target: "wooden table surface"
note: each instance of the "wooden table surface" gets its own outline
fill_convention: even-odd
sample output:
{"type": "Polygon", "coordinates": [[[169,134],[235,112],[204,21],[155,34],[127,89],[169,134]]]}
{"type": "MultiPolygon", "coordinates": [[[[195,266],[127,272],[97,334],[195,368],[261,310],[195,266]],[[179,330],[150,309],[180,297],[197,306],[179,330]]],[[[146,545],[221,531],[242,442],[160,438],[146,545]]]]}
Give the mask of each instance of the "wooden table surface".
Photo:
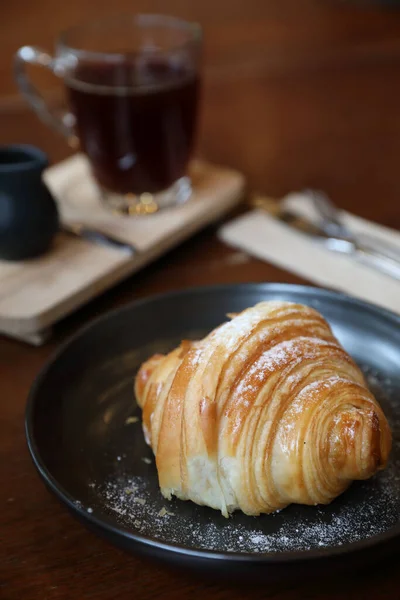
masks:
{"type": "MultiPolygon", "coordinates": [[[[206,35],[204,91],[199,153],[207,158],[238,168],[246,174],[250,188],[277,195],[306,186],[323,187],[342,207],[400,229],[400,11],[361,6],[360,2],[317,0],[194,0],[190,3],[170,0],[168,12],[202,21],[206,35]]],[[[256,591],[196,579],[188,572],[177,573],[124,553],[84,530],[46,490],[30,461],[24,437],[24,411],[27,394],[34,377],[58,344],[90,319],[112,308],[155,292],[196,285],[226,282],[267,281],[301,282],[297,277],[257,260],[242,261],[216,239],[213,226],[57,325],[53,339],[40,349],[0,337],[0,477],[0,598],[7,600],[168,598],[217,599],[273,598],[283,600],[323,598],[327,600],[354,598],[375,600],[399,598],[400,574],[395,565],[378,563],[372,568],[327,582],[267,584],[256,591]]],[[[92,0],[53,4],[48,0],[31,3],[17,0],[2,7],[2,37],[0,43],[0,143],[25,142],[40,145],[55,162],[70,153],[63,141],[37,121],[20,101],[13,87],[10,66],[12,54],[21,43],[49,43],[56,32],[69,23],[107,11],[92,0]]],[[[166,11],[163,1],[136,1],[135,10],[166,11]]],[[[54,97],[52,83],[42,76],[46,97],[54,97]]],[[[131,7],[130,1],[120,1],[118,9],[131,7]]]]}

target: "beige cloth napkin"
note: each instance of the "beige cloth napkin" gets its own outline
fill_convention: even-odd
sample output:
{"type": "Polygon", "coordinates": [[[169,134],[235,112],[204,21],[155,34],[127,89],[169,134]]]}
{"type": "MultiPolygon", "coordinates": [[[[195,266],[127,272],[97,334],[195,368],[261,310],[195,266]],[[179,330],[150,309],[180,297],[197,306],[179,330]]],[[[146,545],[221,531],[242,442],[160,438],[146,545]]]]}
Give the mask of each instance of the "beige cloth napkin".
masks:
{"type": "MultiPolygon", "coordinates": [[[[400,282],[369,267],[348,256],[332,252],[321,245],[270,216],[264,210],[253,210],[223,226],[219,231],[220,238],[228,244],[294,273],[314,283],[338,290],[396,312],[400,314],[400,282]]],[[[400,250],[400,233],[396,231],[365,220],[343,211],[343,220],[355,233],[372,235],[376,238],[386,243],[390,242],[400,250]]],[[[285,206],[298,213],[316,221],[317,217],[310,200],[305,194],[293,193],[283,199],[285,206]]]]}

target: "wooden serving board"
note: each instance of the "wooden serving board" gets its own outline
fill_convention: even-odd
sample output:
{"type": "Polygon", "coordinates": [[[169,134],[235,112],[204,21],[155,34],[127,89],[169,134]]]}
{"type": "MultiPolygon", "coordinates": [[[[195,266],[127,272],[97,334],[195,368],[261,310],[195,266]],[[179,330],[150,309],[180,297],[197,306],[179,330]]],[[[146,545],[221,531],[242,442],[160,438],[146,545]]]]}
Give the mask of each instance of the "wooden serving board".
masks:
{"type": "Polygon", "coordinates": [[[56,237],[50,252],[38,259],[19,262],[0,261],[0,332],[37,345],[43,343],[51,332],[51,325],[112,286],[141,268],[206,225],[217,219],[239,202],[244,189],[244,177],[238,172],[197,160],[191,166],[191,174],[194,190],[192,197],[186,204],[143,217],[123,217],[113,214],[100,203],[98,193],[87,162],[83,155],[79,154],[48,169],[44,176],[57,201],[62,221],[67,223],[80,222],[108,233],[123,241],[134,244],[138,251],[135,255],[73,237],[61,232],[56,237]]]}

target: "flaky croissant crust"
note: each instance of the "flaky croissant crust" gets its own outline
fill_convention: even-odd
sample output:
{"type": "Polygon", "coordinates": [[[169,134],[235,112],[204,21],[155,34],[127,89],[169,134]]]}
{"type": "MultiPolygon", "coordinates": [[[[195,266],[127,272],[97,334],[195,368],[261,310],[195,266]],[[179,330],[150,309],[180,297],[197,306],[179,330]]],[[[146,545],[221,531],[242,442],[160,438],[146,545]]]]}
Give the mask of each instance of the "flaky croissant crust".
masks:
{"type": "Polygon", "coordinates": [[[155,355],[143,364],[135,380],[136,399],[143,411],[143,427],[146,439],[155,454],[160,486],[163,495],[170,499],[172,495],[220,510],[226,516],[237,508],[250,515],[276,511],[292,503],[311,504],[327,504],[346,489],[353,480],[369,478],[386,465],[391,446],[391,432],[381,408],[366,386],[362,373],[335,338],[328,324],[317,311],[304,305],[274,301],[261,303],[244,311],[213,331],[201,341],[185,342],[167,355],[155,355]]]}

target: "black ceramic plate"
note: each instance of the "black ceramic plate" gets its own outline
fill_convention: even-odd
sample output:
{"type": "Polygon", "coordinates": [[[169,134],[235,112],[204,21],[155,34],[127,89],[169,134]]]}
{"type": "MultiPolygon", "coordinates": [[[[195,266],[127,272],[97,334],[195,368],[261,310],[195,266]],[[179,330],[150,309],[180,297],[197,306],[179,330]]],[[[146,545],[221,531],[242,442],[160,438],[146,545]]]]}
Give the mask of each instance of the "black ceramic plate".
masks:
{"type": "Polygon", "coordinates": [[[312,565],[348,561],[348,557],[363,559],[396,549],[400,536],[400,319],[392,314],[346,296],[315,288],[276,284],[250,284],[191,289],[145,299],[108,314],[89,325],[65,344],[40,374],[32,389],[27,407],[26,428],[28,443],[35,464],[50,489],[89,527],[119,546],[176,563],[239,574],[259,569],[264,578],[269,572],[288,574],[288,569],[312,565]],[[277,514],[252,518],[239,513],[227,520],[214,510],[178,500],[167,502],[160,496],[154,459],[142,436],[139,411],[133,400],[133,378],[140,363],[154,352],[171,349],[183,338],[197,338],[225,320],[226,313],[239,311],[259,301],[270,299],[292,300],[313,306],[327,318],[343,345],[365,371],[367,379],[389,418],[394,434],[394,448],[388,469],[369,481],[357,483],[328,507],[310,507],[292,506],[277,514]]]}

